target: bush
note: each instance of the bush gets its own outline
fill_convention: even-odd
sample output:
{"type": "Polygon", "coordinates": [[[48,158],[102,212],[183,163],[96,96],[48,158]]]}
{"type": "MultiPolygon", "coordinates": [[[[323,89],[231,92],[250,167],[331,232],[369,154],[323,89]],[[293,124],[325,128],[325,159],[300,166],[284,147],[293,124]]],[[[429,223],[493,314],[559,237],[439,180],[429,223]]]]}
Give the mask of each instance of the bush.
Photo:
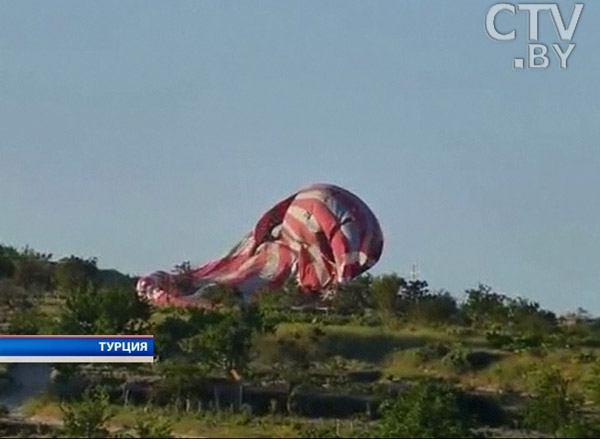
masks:
{"type": "Polygon", "coordinates": [[[592,426],[586,425],[585,420],[580,413],[580,402],[570,397],[568,393],[568,383],[562,376],[559,370],[551,368],[542,368],[531,375],[533,396],[527,406],[525,412],[524,423],[526,427],[545,433],[556,434],[559,438],[567,434],[571,437],[595,437],[592,426]]]}
{"type": "Polygon", "coordinates": [[[495,354],[484,351],[472,351],[467,353],[467,360],[469,364],[470,369],[475,370],[479,370],[484,368],[488,366],[493,362],[497,360],[500,356],[495,354]]]}
{"type": "Polygon", "coordinates": [[[545,336],[554,331],[557,325],[557,318],[552,312],[541,309],[539,304],[535,302],[531,302],[522,298],[508,301],[508,307],[510,316],[511,326],[520,333],[534,337],[540,337],[545,336]]]}
{"type": "Polygon", "coordinates": [[[432,324],[449,323],[455,320],[458,313],[458,309],[456,301],[448,292],[441,292],[434,294],[427,294],[409,304],[407,313],[410,320],[420,322],[432,324]]]}
{"type": "Polygon", "coordinates": [[[105,390],[100,388],[86,391],[81,401],[60,406],[63,416],[63,426],[64,434],[69,437],[83,437],[88,438],[103,437],[107,437],[108,433],[106,426],[107,421],[113,416],[109,409],[109,397],[105,390]]]}
{"type": "Polygon", "coordinates": [[[170,421],[160,418],[153,417],[147,414],[146,415],[137,420],[135,427],[135,437],[144,438],[173,438],[172,425],[170,421]]]}
{"type": "Polygon", "coordinates": [[[0,254],[0,279],[5,277],[10,278],[14,276],[15,270],[15,265],[11,258],[5,255],[0,254]]]}
{"type": "Polygon", "coordinates": [[[469,355],[468,351],[461,347],[457,347],[448,352],[442,359],[442,365],[449,370],[459,374],[470,370],[471,366],[469,359],[469,355]]]}
{"type": "Polygon", "coordinates": [[[509,311],[505,303],[507,299],[506,296],[493,292],[492,287],[482,284],[476,289],[470,289],[466,291],[466,299],[461,309],[463,313],[472,323],[475,327],[489,327],[506,325],[509,317],[509,311]]]}
{"type": "Polygon", "coordinates": [[[597,361],[597,357],[595,353],[592,351],[581,351],[576,353],[574,358],[573,359],[574,363],[579,364],[589,364],[593,363],[597,361]]]}
{"type": "Polygon", "coordinates": [[[132,287],[113,287],[106,289],[98,289],[93,283],[89,283],[86,288],[79,288],[68,293],[57,328],[59,333],[74,334],[128,334],[144,332],[150,314],[150,306],[148,302],[137,294],[132,287]]]}
{"type": "Polygon", "coordinates": [[[245,372],[254,354],[253,347],[255,333],[273,332],[274,328],[270,322],[265,321],[264,316],[257,307],[253,305],[240,311],[220,314],[220,321],[205,327],[197,334],[181,341],[180,346],[189,356],[205,363],[216,369],[227,371],[235,370],[245,372]]]}
{"type": "Polygon", "coordinates": [[[405,284],[405,280],[394,274],[390,275],[385,275],[377,277],[371,282],[370,289],[370,294],[373,299],[376,308],[381,318],[382,322],[386,325],[393,325],[396,321],[396,311],[398,294],[401,287],[405,284]]]}
{"type": "Polygon", "coordinates": [[[530,336],[526,336],[515,338],[513,345],[514,349],[519,350],[524,350],[533,351],[537,350],[542,347],[543,341],[543,337],[539,335],[534,335],[530,336]]]}
{"type": "Polygon", "coordinates": [[[27,310],[23,311],[16,311],[10,318],[8,330],[10,334],[23,335],[35,335],[39,333],[40,329],[40,317],[34,310],[27,310]]]}
{"type": "Polygon", "coordinates": [[[491,331],[486,333],[486,339],[490,347],[497,349],[508,349],[514,343],[514,339],[510,336],[506,334],[502,334],[495,331],[491,331]]]}
{"type": "Polygon", "coordinates": [[[371,285],[372,277],[367,274],[340,285],[339,286],[332,300],[331,305],[334,311],[338,314],[344,315],[359,314],[371,306],[371,298],[369,294],[369,289],[371,285]]]}
{"type": "Polygon", "coordinates": [[[0,282],[0,305],[5,305],[12,309],[21,309],[31,305],[27,291],[23,287],[16,284],[13,280],[7,279],[2,279],[0,282]]]}
{"type": "Polygon", "coordinates": [[[299,429],[299,437],[308,438],[336,438],[340,437],[336,431],[335,427],[331,426],[317,426],[309,424],[299,429]]]}
{"type": "Polygon", "coordinates": [[[57,289],[64,293],[79,289],[86,287],[90,282],[97,285],[98,279],[97,259],[93,258],[85,260],[75,256],[72,256],[61,259],[56,265],[53,275],[54,284],[57,289]]]}
{"type": "Polygon", "coordinates": [[[41,254],[27,248],[21,252],[15,262],[14,280],[26,289],[37,288],[41,290],[49,290],[52,285],[52,266],[50,261],[51,255],[41,254]]]}
{"type": "Polygon", "coordinates": [[[590,396],[590,398],[596,405],[600,405],[600,362],[596,362],[593,366],[590,372],[590,377],[587,381],[587,390],[590,396]]]}
{"type": "Polygon", "coordinates": [[[435,360],[442,358],[450,352],[450,348],[446,345],[442,343],[431,343],[433,344],[428,344],[423,347],[416,350],[415,355],[418,361],[423,363],[435,360]]]}
{"type": "Polygon", "coordinates": [[[451,387],[445,384],[441,384],[430,380],[425,380],[394,400],[385,402],[380,409],[382,416],[376,432],[379,437],[410,437],[415,438],[470,437],[474,436],[471,430],[472,420],[470,413],[463,409],[459,401],[458,393],[451,387]]]}
{"type": "Polygon", "coordinates": [[[356,421],[341,423],[338,420],[335,425],[329,422],[328,423],[318,424],[309,422],[309,423],[302,424],[296,428],[297,433],[297,437],[308,438],[346,438],[350,437],[355,438],[367,438],[372,437],[372,433],[368,426],[362,422],[356,421]]]}

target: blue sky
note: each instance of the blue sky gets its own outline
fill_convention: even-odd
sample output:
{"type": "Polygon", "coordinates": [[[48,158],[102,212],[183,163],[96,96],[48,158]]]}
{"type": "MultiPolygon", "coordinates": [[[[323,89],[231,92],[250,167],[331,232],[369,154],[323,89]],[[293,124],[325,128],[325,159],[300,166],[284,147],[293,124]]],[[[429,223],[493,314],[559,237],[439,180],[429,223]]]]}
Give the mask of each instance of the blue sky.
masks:
{"type": "MultiPolygon", "coordinates": [[[[98,257],[100,265],[138,274],[170,267],[186,259],[198,264],[220,256],[239,240],[264,210],[298,188],[314,182],[331,182],[347,187],[366,201],[380,219],[386,240],[384,255],[372,272],[408,273],[413,262],[434,288],[444,287],[460,297],[464,289],[483,281],[510,295],[522,294],[560,312],[581,306],[600,314],[600,206],[596,192],[600,186],[600,121],[599,90],[600,4],[586,0],[568,69],[543,71],[514,71],[512,58],[526,55],[526,14],[500,16],[499,28],[517,28],[517,40],[506,44],[488,39],[483,26],[485,12],[494,2],[478,0],[369,2],[75,1],[54,2],[0,2],[0,241],[21,247],[27,244],[60,257],[71,253],[98,257]]],[[[540,16],[541,41],[549,44],[558,40],[548,16],[540,16]]],[[[559,2],[568,20],[574,1],[559,2]]]]}

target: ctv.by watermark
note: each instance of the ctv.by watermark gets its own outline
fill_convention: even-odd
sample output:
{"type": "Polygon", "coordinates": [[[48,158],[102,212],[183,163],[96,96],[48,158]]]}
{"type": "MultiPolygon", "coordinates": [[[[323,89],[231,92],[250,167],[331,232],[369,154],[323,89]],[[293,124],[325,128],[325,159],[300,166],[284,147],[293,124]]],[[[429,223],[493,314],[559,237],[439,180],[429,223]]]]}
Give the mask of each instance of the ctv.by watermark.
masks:
{"type": "Polygon", "coordinates": [[[488,11],[485,17],[485,31],[491,39],[502,42],[511,41],[517,39],[517,32],[513,29],[508,32],[498,30],[496,23],[496,19],[499,14],[506,13],[513,15],[520,13],[527,14],[528,18],[528,37],[527,54],[525,58],[519,57],[513,59],[513,69],[547,69],[551,64],[551,58],[555,57],[560,69],[567,69],[569,60],[575,48],[576,44],[572,41],[584,8],[584,3],[576,3],[570,17],[566,22],[557,3],[521,3],[516,5],[509,3],[499,3],[492,6],[488,11]],[[538,42],[539,36],[539,17],[549,15],[554,25],[557,36],[562,43],[557,42],[546,44],[538,42]]]}

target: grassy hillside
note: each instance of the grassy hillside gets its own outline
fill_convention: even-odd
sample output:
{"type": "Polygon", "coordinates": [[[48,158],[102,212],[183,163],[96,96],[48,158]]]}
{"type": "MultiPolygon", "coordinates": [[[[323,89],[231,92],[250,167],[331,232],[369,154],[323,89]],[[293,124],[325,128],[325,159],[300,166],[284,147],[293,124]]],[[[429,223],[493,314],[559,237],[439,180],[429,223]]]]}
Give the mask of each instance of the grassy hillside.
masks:
{"type": "MultiPolygon", "coordinates": [[[[156,308],[134,293],[133,279],[114,271],[98,270],[95,260],[72,257],[56,260],[28,249],[22,251],[0,246],[0,327],[3,333],[118,334],[154,334],[157,362],[151,365],[55,365],[52,389],[26,404],[24,423],[43,422],[54,435],[79,436],[84,434],[146,436],[170,434],[215,437],[254,436],[354,437],[383,436],[440,437],[440,426],[457,435],[549,436],[593,437],[600,423],[600,322],[582,310],[575,314],[559,316],[526,299],[502,295],[485,285],[465,291],[463,302],[444,291],[430,291],[426,281],[408,281],[393,274],[376,277],[364,276],[340,287],[332,301],[316,303],[308,300],[292,283],[277,291],[262,291],[251,305],[242,305],[233,290],[218,287],[210,293],[225,305],[217,311],[156,308]],[[82,433],[81,425],[90,427],[82,433]]],[[[11,413],[0,424],[0,433],[21,429],[11,413]]],[[[10,369],[0,373],[0,380],[10,385],[10,369]]],[[[0,393],[9,391],[10,386],[0,386],[0,393]]]]}

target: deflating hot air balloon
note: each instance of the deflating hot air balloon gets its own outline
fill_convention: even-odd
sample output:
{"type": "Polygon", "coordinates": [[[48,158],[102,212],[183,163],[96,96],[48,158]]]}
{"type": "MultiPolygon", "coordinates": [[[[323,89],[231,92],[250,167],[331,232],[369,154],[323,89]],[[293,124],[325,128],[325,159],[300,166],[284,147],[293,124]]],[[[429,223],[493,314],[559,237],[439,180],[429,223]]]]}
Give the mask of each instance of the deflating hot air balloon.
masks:
{"type": "Polygon", "coordinates": [[[180,306],[195,305],[201,306],[209,304],[201,296],[207,287],[213,285],[223,285],[234,288],[247,301],[259,290],[280,288],[289,278],[295,278],[301,291],[323,293],[333,290],[336,285],[350,280],[363,273],[377,263],[382,253],[383,245],[383,236],[378,220],[366,204],[355,195],[340,187],[328,184],[318,184],[303,189],[282,200],[260,217],[253,229],[227,254],[222,258],[194,268],[182,275],[175,272],[158,271],[140,278],[137,284],[138,293],[147,297],[154,303],[180,306]],[[192,287],[183,292],[180,287],[182,283],[192,287]],[[180,277],[185,276],[184,283],[180,277]]]}

